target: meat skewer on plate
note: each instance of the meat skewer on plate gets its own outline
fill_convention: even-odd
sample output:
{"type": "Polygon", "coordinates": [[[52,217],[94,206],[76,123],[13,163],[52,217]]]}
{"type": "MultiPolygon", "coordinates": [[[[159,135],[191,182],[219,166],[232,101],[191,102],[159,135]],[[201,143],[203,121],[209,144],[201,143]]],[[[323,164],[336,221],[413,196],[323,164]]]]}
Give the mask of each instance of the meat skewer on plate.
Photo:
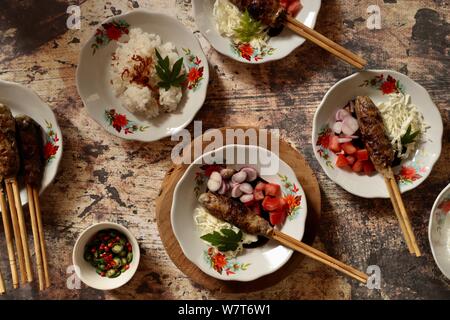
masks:
{"type": "Polygon", "coordinates": [[[390,195],[391,200],[406,242],[408,246],[409,251],[417,256],[421,255],[420,250],[418,246],[410,223],[409,218],[403,203],[400,192],[391,167],[394,159],[394,151],[390,142],[385,132],[385,128],[381,114],[379,110],[370,98],[365,96],[358,96],[355,102],[355,110],[363,141],[369,154],[371,160],[378,172],[383,175],[390,195]]]}
{"type": "Polygon", "coordinates": [[[281,5],[279,0],[230,0],[235,5],[242,11],[247,11],[255,19],[273,28],[279,28],[285,25],[292,31],[296,33],[300,36],[312,42],[355,67],[362,70],[367,63],[366,60],[341,46],[314,30],[308,27],[294,18],[287,14],[286,9],[281,5]]]}
{"type": "Polygon", "coordinates": [[[259,235],[276,240],[283,245],[299,252],[311,258],[327,265],[364,283],[367,283],[368,276],[362,272],[351,267],[327,255],[320,251],[297,240],[275,229],[264,219],[259,216],[250,209],[240,202],[229,197],[210,192],[201,194],[198,200],[201,205],[212,215],[237,227],[248,234],[255,235],[259,235]]]}
{"type": "Polygon", "coordinates": [[[22,160],[22,171],[27,190],[32,229],[34,241],[34,245],[36,254],[36,262],[38,274],[39,285],[40,291],[50,286],[47,259],[40,207],[39,198],[39,191],[43,175],[43,160],[41,131],[39,126],[34,120],[27,116],[18,116],[16,120],[18,135],[20,153],[22,160]]]}
{"type": "Polygon", "coordinates": [[[20,160],[17,147],[16,136],[16,127],[14,118],[9,108],[0,103],[0,176],[1,194],[0,199],[8,252],[12,275],[14,288],[18,288],[18,283],[14,252],[12,241],[12,237],[9,225],[9,219],[3,186],[3,182],[5,183],[6,193],[8,199],[10,215],[14,236],[22,284],[27,281],[32,282],[32,277],[26,229],[16,177],[20,168],[20,160]]]}

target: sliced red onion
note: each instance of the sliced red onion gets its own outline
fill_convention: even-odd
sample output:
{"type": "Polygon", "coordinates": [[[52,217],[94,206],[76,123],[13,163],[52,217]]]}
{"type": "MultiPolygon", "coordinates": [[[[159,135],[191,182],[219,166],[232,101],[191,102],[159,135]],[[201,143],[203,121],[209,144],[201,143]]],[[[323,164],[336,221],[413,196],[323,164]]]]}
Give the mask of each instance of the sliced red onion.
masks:
{"type": "Polygon", "coordinates": [[[219,190],[218,189],[218,193],[222,195],[226,194],[226,193],[228,190],[228,183],[226,181],[222,181],[222,184],[219,190]]]}
{"type": "Polygon", "coordinates": [[[241,191],[247,194],[252,194],[253,192],[253,187],[248,183],[242,183],[239,188],[240,188],[241,191]]]}
{"type": "Polygon", "coordinates": [[[340,109],[336,112],[335,119],[338,121],[342,121],[347,117],[352,115],[347,111],[344,109],[340,109]]]}
{"type": "Polygon", "coordinates": [[[222,183],[222,181],[218,181],[213,179],[209,179],[207,183],[207,186],[209,190],[213,192],[217,192],[221,187],[222,183]]]}
{"type": "Polygon", "coordinates": [[[333,124],[332,129],[336,134],[340,134],[342,130],[342,122],[338,121],[337,121],[333,124]]]}
{"type": "Polygon", "coordinates": [[[231,192],[231,196],[234,198],[238,198],[241,197],[243,193],[240,188],[240,185],[236,185],[232,188],[231,192]]]}
{"type": "Polygon", "coordinates": [[[240,197],[240,201],[244,203],[246,203],[250,202],[254,200],[254,198],[253,194],[245,194],[240,197]]]}
{"type": "Polygon", "coordinates": [[[342,122],[342,131],[345,135],[350,136],[352,136],[359,128],[358,121],[354,118],[351,115],[350,117],[346,117],[342,122]]]}
{"type": "Polygon", "coordinates": [[[247,173],[244,171],[240,171],[236,173],[231,177],[232,182],[237,183],[243,183],[247,178],[247,173]]]}
{"type": "Polygon", "coordinates": [[[247,176],[246,181],[251,182],[257,179],[258,175],[258,174],[257,170],[251,167],[245,167],[240,170],[246,172],[247,176]]]}

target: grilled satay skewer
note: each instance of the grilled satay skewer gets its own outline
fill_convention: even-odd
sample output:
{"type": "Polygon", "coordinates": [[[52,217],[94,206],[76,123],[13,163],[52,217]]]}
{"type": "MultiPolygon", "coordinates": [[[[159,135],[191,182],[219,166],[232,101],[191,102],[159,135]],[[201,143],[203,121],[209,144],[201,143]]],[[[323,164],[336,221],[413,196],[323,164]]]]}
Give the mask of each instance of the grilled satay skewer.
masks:
{"type": "Polygon", "coordinates": [[[286,9],[281,5],[279,0],[230,0],[235,5],[242,11],[248,11],[253,18],[260,21],[271,28],[278,29],[282,28],[284,24],[292,31],[296,33],[300,36],[316,44],[334,55],[359,69],[363,69],[367,62],[366,60],[332,41],[316,31],[308,27],[289,15],[287,13],[286,9]]]}
{"type": "Polygon", "coordinates": [[[218,218],[234,225],[248,234],[258,235],[273,239],[279,242],[285,246],[297,251],[313,259],[323,263],[331,267],[364,283],[367,283],[368,276],[362,272],[331,257],[318,250],[274,229],[267,221],[256,214],[251,210],[241,203],[228,197],[209,192],[201,195],[198,199],[201,205],[207,209],[209,213],[218,218]]]}
{"type": "MultiPolygon", "coordinates": [[[[15,137],[16,131],[15,121],[9,108],[1,104],[0,105],[0,183],[2,196],[4,194],[3,185],[3,180],[16,176],[19,171],[19,167],[20,161],[17,149],[17,145],[15,137]]],[[[15,205],[12,187],[5,181],[7,195],[9,203],[10,213],[18,259],[21,278],[22,283],[25,283],[27,279],[26,265],[24,255],[24,251],[18,217],[15,205]]],[[[13,286],[17,287],[17,281],[13,278],[16,274],[15,270],[15,264],[13,257],[14,253],[11,254],[11,245],[12,239],[9,239],[10,235],[9,228],[9,220],[6,216],[7,210],[2,209],[2,215],[5,228],[5,235],[7,239],[8,251],[13,279],[13,286]]],[[[5,204],[2,198],[2,207],[5,204]]]]}
{"type": "Polygon", "coordinates": [[[35,202],[34,191],[39,189],[43,174],[42,145],[40,127],[34,120],[27,116],[18,116],[16,120],[18,135],[20,153],[22,160],[22,168],[24,180],[27,190],[32,229],[33,234],[39,285],[39,289],[43,290],[50,285],[48,275],[48,267],[46,257],[45,244],[39,206],[39,202],[35,202]]]}
{"type": "Polygon", "coordinates": [[[4,280],[2,274],[0,270],[0,295],[4,294],[6,291],[4,280]]]}
{"type": "Polygon", "coordinates": [[[409,251],[417,256],[421,255],[409,218],[401,198],[400,192],[391,167],[395,155],[391,144],[385,132],[385,128],[381,114],[379,110],[370,98],[365,96],[360,96],[356,98],[355,109],[363,141],[368,151],[371,160],[374,165],[376,170],[384,176],[393,207],[399,221],[401,229],[408,247],[409,251]]]}

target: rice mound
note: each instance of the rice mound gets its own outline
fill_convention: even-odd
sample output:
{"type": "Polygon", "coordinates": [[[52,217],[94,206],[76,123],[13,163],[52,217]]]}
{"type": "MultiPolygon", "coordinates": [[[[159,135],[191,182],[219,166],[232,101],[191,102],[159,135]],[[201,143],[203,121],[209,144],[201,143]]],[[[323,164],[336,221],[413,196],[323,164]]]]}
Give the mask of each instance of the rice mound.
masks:
{"type": "MultiPolygon", "coordinates": [[[[157,49],[163,58],[169,57],[170,64],[171,68],[180,57],[173,43],[169,42],[163,43],[159,35],[146,33],[141,28],[131,28],[129,34],[129,41],[123,43],[119,42],[116,50],[113,56],[110,71],[111,84],[115,95],[121,101],[122,105],[135,115],[148,119],[156,118],[162,112],[172,112],[176,110],[183,94],[181,87],[175,87],[171,86],[167,91],[163,88],[158,88],[158,83],[160,79],[156,72],[155,65],[157,60],[155,49],[157,49]],[[139,74],[146,79],[145,84],[142,80],[138,83],[132,79],[136,75],[135,68],[139,68],[139,74]]],[[[181,72],[185,72],[184,67],[181,72]]]]}

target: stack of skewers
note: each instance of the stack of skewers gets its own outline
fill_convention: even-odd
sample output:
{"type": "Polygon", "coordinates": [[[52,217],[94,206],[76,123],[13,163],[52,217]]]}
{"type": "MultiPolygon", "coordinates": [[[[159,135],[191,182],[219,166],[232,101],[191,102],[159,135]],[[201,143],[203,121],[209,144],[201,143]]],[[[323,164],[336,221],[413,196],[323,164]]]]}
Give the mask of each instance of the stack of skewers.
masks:
{"type": "MultiPolygon", "coordinates": [[[[43,174],[44,161],[41,128],[32,119],[26,116],[21,116],[14,118],[9,108],[0,104],[0,198],[1,212],[11,272],[13,288],[19,288],[19,275],[17,269],[17,260],[20,273],[20,283],[24,284],[33,282],[33,273],[24,212],[21,199],[18,178],[19,174],[23,177],[23,181],[26,186],[27,192],[36,259],[36,264],[39,282],[39,289],[43,290],[49,287],[50,283],[39,198],[39,190],[43,174]]],[[[3,279],[0,273],[0,293],[4,293],[5,289],[3,279]]]]}

